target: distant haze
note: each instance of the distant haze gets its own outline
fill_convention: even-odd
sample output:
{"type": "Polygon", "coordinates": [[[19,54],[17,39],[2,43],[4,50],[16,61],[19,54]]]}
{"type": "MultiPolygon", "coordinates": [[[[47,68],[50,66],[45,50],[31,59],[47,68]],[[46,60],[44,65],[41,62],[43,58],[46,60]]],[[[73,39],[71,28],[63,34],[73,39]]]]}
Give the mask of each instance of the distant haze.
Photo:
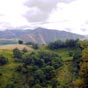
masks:
{"type": "Polygon", "coordinates": [[[88,4],[88,0],[0,0],[0,30],[9,29],[23,29],[27,28],[27,29],[39,27],[43,27],[51,29],[63,30],[75,33],[82,34],[88,34],[88,10],[87,12],[88,4]]]}
{"type": "Polygon", "coordinates": [[[0,44],[7,44],[11,43],[9,44],[17,43],[18,38],[19,39],[24,41],[25,42],[33,42],[39,44],[45,44],[56,41],[57,40],[62,40],[63,41],[67,39],[85,39],[85,36],[80,35],[64,31],[52,30],[54,29],[51,30],[39,27],[40,28],[37,28],[33,30],[10,30],[0,31],[0,44]]]}

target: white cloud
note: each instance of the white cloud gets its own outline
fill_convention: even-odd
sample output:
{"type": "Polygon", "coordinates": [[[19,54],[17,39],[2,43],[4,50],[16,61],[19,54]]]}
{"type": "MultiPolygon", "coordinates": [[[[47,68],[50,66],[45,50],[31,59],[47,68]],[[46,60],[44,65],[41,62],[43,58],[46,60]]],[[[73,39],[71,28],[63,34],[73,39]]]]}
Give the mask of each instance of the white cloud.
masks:
{"type": "Polygon", "coordinates": [[[30,22],[43,22],[47,20],[50,15],[53,9],[54,10],[55,10],[58,3],[62,2],[65,3],[69,3],[75,0],[26,0],[28,1],[24,4],[29,8],[29,11],[23,16],[30,22]]]}
{"type": "Polygon", "coordinates": [[[42,22],[46,20],[47,20],[47,19],[49,16],[52,10],[55,9],[58,2],[58,0],[28,0],[25,4],[29,9],[29,11],[23,16],[30,22],[42,22]]]}
{"type": "Polygon", "coordinates": [[[0,15],[1,13],[0,18],[0,24],[2,21],[2,25],[0,25],[0,29],[2,30],[3,29],[9,28],[10,26],[12,27],[10,28],[19,26],[23,25],[28,24],[28,23],[25,18],[23,18],[22,14],[24,14],[27,10],[27,9],[23,4],[25,0],[0,0],[0,15]],[[6,26],[7,25],[9,26],[6,26]]]}
{"type": "Polygon", "coordinates": [[[46,24],[43,26],[50,28],[55,28],[53,29],[57,28],[55,29],[65,30],[65,28],[67,28],[71,29],[71,31],[76,33],[83,34],[88,34],[88,31],[84,32],[86,31],[80,30],[83,28],[88,29],[88,24],[85,24],[85,23],[88,19],[88,14],[87,10],[88,6],[88,1],[86,0],[77,0],[69,4],[59,3],[58,4],[58,8],[52,12],[52,13],[49,19],[47,20],[50,22],[57,22],[55,23],[46,24]]]}
{"type": "Polygon", "coordinates": [[[27,29],[30,25],[32,27],[36,27],[37,25],[40,26],[49,28],[54,29],[64,30],[69,31],[76,33],[83,34],[88,34],[88,14],[87,10],[88,6],[88,1],[86,0],[0,0],[0,30],[3,29],[10,28],[14,28],[25,27],[25,29],[27,25],[27,29]],[[25,2],[26,4],[26,5],[24,4],[25,2]],[[26,20],[25,18],[26,16],[26,20]]]}

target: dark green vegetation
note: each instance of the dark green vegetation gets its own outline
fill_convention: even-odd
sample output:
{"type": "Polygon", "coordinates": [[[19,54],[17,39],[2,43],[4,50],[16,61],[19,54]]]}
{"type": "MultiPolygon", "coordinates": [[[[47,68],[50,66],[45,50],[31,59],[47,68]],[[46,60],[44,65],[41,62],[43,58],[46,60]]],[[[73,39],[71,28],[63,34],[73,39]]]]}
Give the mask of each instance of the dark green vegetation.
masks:
{"type": "Polygon", "coordinates": [[[34,86],[41,86],[41,88],[45,87],[45,88],[50,86],[50,87],[54,88],[58,86],[58,81],[56,77],[56,70],[62,66],[62,61],[59,55],[56,53],[52,51],[46,50],[42,50],[44,51],[40,50],[31,52],[24,52],[17,49],[14,49],[12,53],[12,51],[4,51],[6,52],[2,51],[0,53],[3,55],[5,55],[0,59],[5,60],[3,59],[7,57],[8,59],[8,63],[4,63],[4,65],[2,66],[0,66],[0,87],[3,88],[37,88],[34,86]]]}
{"type": "MultiPolygon", "coordinates": [[[[23,50],[16,49],[12,50],[0,50],[0,88],[86,88],[88,87],[87,83],[88,77],[87,71],[88,61],[86,57],[88,56],[88,42],[76,40],[69,39],[71,40],[63,41],[61,41],[59,40],[55,42],[51,43],[46,46],[47,45],[37,46],[36,43],[33,51],[29,51],[24,48],[23,50]]],[[[30,44],[33,45],[35,44],[30,44]]]]}

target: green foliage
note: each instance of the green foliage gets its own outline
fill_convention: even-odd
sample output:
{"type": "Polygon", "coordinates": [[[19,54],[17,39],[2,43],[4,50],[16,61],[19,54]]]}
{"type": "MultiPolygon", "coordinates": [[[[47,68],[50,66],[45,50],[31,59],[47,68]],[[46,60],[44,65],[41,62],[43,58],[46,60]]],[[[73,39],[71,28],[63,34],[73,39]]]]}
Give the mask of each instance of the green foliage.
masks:
{"type": "Polygon", "coordinates": [[[88,40],[84,40],[79,42],[81,48],[83,49],[88,47],[88,40]]]}
{"type": "MultiPolygon", "coordinates": [[[[62,43],[60,43],[60,47],[55,50],[48,49],[45,46],[37,49],[38,50],[33,50],[32,52],[25,49],[21,51],[22,50],[15,49],[12,51],[6,51],[4,50],[0,51],[0,54],[6,58],[8,58],[8,64],[7,64],[0,66],[0,88],[73,88],[73,84],[75,76],[73,73],[72,69],[76,66],[78,66],[78,62],[79,64],[80,62],[81,53],[78,46],[67,47],[65,43],[63,41],[64,47],[62,45],[61,47],[62,43]],[[17,59],[18,63],[14,61],[15,59],[16,61],[17,59]],[[22,61],[19,61],[20,59],[22,61]],[[75,65],[74,67],[73,64],[75,65]]],[[[82,70],[82,72],[85,71],[87,72],[86,69],[84,70],[81,68],[82,70]]],[[[87,66],[82,66],[83,68],[87,66]]],[[[79,74],[82,75],[84,74],[79,74]]],[[[58,41],[60,42],[62,41],[58,41]]],[[[69,44],[68,42],[67,44],[69,44]]],[[[80,65],[81,66],[81,63],[80,65]]],[[[77,76],[78,78],[78,75],[77,76]]],[[[87,75],[86,76],[87,78],[87,75]]],[[[84,80],[83,81],[84,83],[84,80]]]]}
{"type": "Polygon", "coordinates": [[[43,68],[44,73],[47,80],[52,80],[52,77],[53,79],[56,75],[56,74],[55,70],[53,66],[47,66],[43,68]]]}
{"type": "Polygon", "coordinates": [[[22,57],[22,52],[18,49],[17,48],[13,50],[13,54],[14,58],[16,58],[21,59],[22,57]]]}
{"type": "Polygon", "coordinates": [[[72,73],[73,73],[75,77],[79,76],[79,72],[80,68],[79,63],[80,65],[81,58],[82,54],[81,56],[82,52],[79,48],[78,50],[75,51],[73,55],[72,66],[73,66],[72,73]]]}
{"type": "Polygon", "coordinates": [[[31,45],[33,49],[39,49],[39,45],[35,43],[31,42],[27,42],[26,45],[31,45]]]}
{"type": "Polygon", "coordinates": [[[25,53],[29,51],[25,48],[23,48],[22,52],[25,53]]]}
{"type": "Polygon", "coordinates": [[[3,57],[5,56],[0,55],[0,66],[8,63],[8,62],[7,58],[3,57]]]}
{"type": "Polygon", "coordinates": [[[48,47],[53,50],[53,49],[57,49],[61,48],[65,46],[64,42],[63,42],[60,40],[54,42],[49,44],[48,47]]]}
{"type": "Polygon", "coordinates": [[[28,83],[31,88],[33,87],[34,88],[38,83],[42,88],[44,87],[48,87],[50,84],[52,87],[52,88],[55,88],[53,87],[55,85],[57,88],[58,84],[56,83],[54,83],[57,81],[56,76],[56,69],[60,68],[62,65],[62,61],[59,55],[57,55],[59,54],[52,51],[46,50],[37,50],[39,51],[35,51],[29,54],[24,57],[24,61],[23,66],[19,67],[17,70],[18,72],[24,74],[25,76],[26,83],[28,83]],[[53,86],[52,84],[52,80],[53,81],[55,81],[55,82],[53,82],[53,86]]]}
{"type": "Polygon", "coordinates": [[[78,40],[68,39],[70,40],[63,41],[59,40],[49,44],[48,47],[48,48],[53,50],[58,49],[69,47],[69,48],[78,47],[79,47],[78,41],[80,40],[76,39],[78,40]]]}
{"type": "Polygon", "coordinates": [[[79,73],[81,78],[84,79],[84,80],[85,85],[83,86],[87,88],[88,86],[88,48],[87,44],[88,46],[88,41],[84,41],[86,42],[86,46],[83,42],[84,50],[82,52],[82,56],[80,64],[80,69],[79,73]]]}
{"type": "Polygon", "coordinates": [[[78,40],[68,39],[70,40],[66,40],[65,43],[66,47],[78,47],[79,46],[78,43],[79,40],[77,39],[78,40]]]}
{"type": "Polygon", "coordinates": [[[76,81],[76,85],[79,86],[76,88],[88,88],[88,41],[85,40],[80,42],[80,46],[82,47],[82,54],[80,62],[79,66],[80,65],[79,75],[81,79],[78,81],[76,81]]]}
{"type": "Polygon", "coordinates": [[[20,40],[19,39],[18,44],[23,44],[23,42],[24,41],[20,40]]]}
{"type": "Polygon", "coordinates": [[[70,51],[69,54],[69,56],[73,56],[73,52],[70,51]]]}
{"type": "Polygon", "coordinates": [[[32,44],[32,48],[34,49],[38,49],[39,48],[38,44],[32,44]]]}
{"type": "Polygon", "coordinates": [[[82,79],[78,79],[76,80],[75,80],[74,84],[76,88],[87,88],[82,86],[85,85],[83,80],[82,79]]]}
{"type": "Polygon", "coordinates": [[[37,84],[32,88],[43,88],[41,85],[37,84]]]}

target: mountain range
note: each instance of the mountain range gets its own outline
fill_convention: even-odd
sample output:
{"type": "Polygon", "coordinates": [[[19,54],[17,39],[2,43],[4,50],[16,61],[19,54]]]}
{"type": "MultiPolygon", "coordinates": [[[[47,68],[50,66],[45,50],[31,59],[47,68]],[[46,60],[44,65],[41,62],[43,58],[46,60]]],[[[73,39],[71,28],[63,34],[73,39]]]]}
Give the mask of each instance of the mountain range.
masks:
{"type": "Polygon", "coordinates": [[[39,27],[33,30],[28,29],[26,30],[16,30],[18,29],[14,30],[8,30],[0,31],[0,39],[8,40],[11,39],[9,40],[14,40],[19,39],[24,41],[25,42],[33,42],[39,44],[45,44],[56,41],[57,40],[63,40],[63,41],[67,39],[84,39],[84,36],[82,35],[77,34],[69,32],[56,30],[52,29],[52,30],[44,28],[39,27]]]}

